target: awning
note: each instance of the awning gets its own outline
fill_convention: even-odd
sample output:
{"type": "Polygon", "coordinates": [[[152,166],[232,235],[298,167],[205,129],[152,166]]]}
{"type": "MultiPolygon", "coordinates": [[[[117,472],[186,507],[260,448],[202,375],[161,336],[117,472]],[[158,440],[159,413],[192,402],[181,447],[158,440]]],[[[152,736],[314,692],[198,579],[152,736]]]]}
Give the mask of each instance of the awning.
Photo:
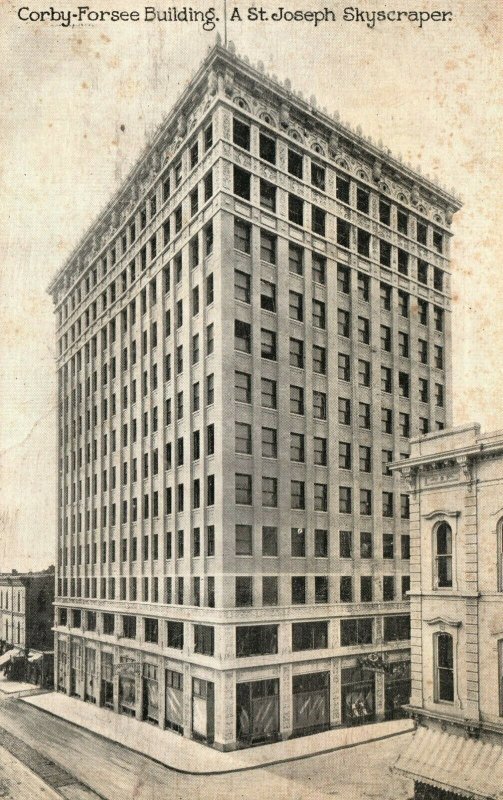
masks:
{"type": "Polygon", "coordinates": [[[407,750],[401,755],[395,765],[395,769],[406,774],[416,780],[431,784],[437,788],[452,791],[464,797],[480,800],[503,800],[503,747],[492,743],[434,730],[419,726],[407,750]]]}

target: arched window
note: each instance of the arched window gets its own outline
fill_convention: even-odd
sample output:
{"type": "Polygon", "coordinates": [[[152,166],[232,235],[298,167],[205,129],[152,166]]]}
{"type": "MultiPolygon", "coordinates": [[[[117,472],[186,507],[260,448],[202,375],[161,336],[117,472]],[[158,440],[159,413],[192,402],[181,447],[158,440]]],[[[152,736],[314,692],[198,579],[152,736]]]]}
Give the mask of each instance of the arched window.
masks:
{"type": "Polygon", "coordinates": [[[435,561],[435,583],[437,588],[451,588],[453,584],[452,573],[452,528],[445,522],[441,522],[436,528],[434,541],[435,561]]]}
{"type": "Polygon", "coordinates": [[[453,637],[447,633],[440,633],[436,635],[435,659],[436,675],[435,685],[436,687],[436,701],[454,702],[454,658],[453,637]]]}

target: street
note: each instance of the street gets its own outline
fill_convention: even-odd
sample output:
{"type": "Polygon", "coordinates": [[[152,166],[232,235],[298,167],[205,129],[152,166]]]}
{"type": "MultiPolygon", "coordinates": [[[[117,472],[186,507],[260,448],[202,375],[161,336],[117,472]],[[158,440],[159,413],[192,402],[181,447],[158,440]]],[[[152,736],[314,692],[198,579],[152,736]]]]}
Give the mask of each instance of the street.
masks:
{"type": "MultiPolygon", "coordinates": [[[[109,800],[156,800],[163,797],[173,800],[220,800],[224,798],[251,800],[263,797],[265,791],[279,800],[314,800],[320,798],[334,798],[356,800],[406,800],[412,796],[412,784],[390,771],[389,767],[410,740],[410,733],[332,753],[258,769],[217,776],[194,776],[181,774],[160,765],[113,742],[103,739],[47,714],[19,700],[0,695],[0,726],[6,738],[17,737],[24,743],[29,758],[31,752],[59,777],[61,795],[75,798],[103,798],[109,800]],[[74,785],[66,787],[65,781],[74,780],[74,785]]],[[[32,784],[27,792],[2,796],[40,800],[54,797],[50,791],[32,784]]],[[[11,756],[0,747],[0,780],[8,783],[7,764],[12,762],[11,756]]],[[[29,777],[33,784],[33,775],[29,772],[29,777]]]]}

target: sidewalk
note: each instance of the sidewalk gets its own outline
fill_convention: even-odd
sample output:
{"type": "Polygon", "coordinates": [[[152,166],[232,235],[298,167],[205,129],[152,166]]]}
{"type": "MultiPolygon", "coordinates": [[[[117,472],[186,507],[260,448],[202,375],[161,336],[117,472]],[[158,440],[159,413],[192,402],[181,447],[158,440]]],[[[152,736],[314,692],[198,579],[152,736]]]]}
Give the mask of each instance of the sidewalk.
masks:
{"type": "Polygon", "coordinates": [[[55,716],[60,717],[91,732],[116,742],[180,773],[210,775],[236,772],[304,758],[390,737],[413,730],[415,726],[411,720],[398,720],[351,728],[341,728],[295,739],[231,752],[223,753],[168,730],[163,731],[157,727],[69,697],[60,693],[50,692],[22,698],[22,701],[55,716]]]}
{"type": "Polygon", "coordinates": [[[19,696],[30,694],[46,693],[48,689],[42,689],[33,683],[25,682],[12,681],[6,678],[3,672],[0,672],[0,693],[11,696],[16,694],[19,696]]]}

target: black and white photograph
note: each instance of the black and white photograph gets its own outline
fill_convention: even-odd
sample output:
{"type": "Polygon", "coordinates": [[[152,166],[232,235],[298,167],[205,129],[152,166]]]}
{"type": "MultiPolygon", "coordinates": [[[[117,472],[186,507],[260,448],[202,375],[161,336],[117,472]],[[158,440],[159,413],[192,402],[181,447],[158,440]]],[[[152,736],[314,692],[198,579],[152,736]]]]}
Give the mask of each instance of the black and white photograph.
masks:
{"type": "Polygon", "coordinates": [[[503,293],[502,252],[503,7],[498,0],[338,3],[218,2],[147,6],[128,0],[83,6],[73,0],[27,5],[6,0],[0,7],[0,182],[3,212],[0,316],[0,797],[14,800],[262,800],[503,800],[503,293]]]}

